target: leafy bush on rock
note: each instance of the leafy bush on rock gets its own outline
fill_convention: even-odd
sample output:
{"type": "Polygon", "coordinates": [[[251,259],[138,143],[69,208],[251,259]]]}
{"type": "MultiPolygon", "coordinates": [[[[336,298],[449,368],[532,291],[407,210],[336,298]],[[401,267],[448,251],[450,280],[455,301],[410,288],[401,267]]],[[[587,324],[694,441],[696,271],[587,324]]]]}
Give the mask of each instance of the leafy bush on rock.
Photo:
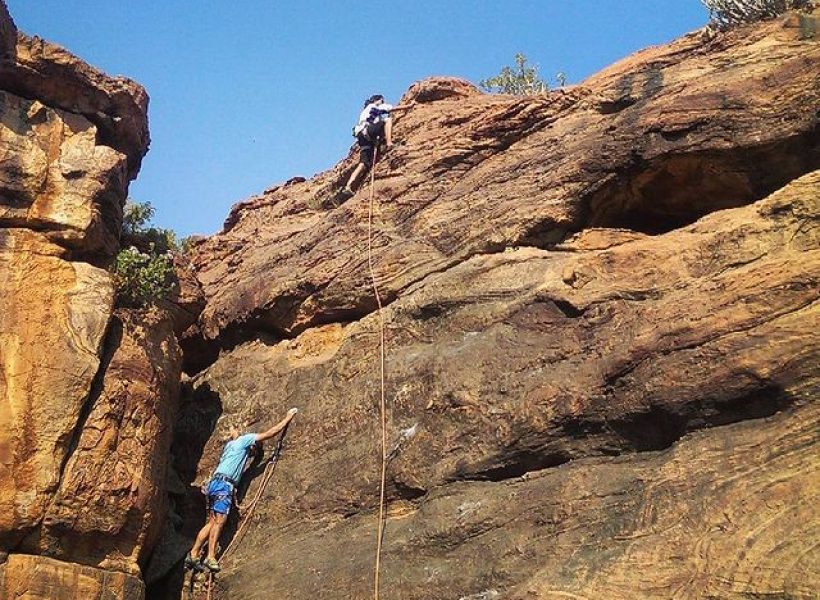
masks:
{"type": "Polygon", "coordinates": [[[112,269],[117,296],[117,304],[124,307],[135,308],[140,308],[167,298],[174,289],[174,275],[173,260],[169,254],[159,254],[148,252],[142,252],[133,246],[122,250],[117,254],[112,269]]]}
{"type": "Polygon", "coordinates": [[[709,10],[712,23],[721,28],[725,28],[740,24],[756,22],[773,18],[790,10],[811,8],[814,3],[810,0],[700,0],[709,10]]]}
{"type": "Polygon", "coordinates": [[[518,95],[531,95],[549,92],[549,84],[540,78],[537,65],[527,66],[527,57],[519,52],[515,57],[515,67],[505,66],[498,75],[478,82],[480,87],[489,92],[518,95]]]}
{"type": "Polygon", "coordinates": [[[121,245],[133,245],[145,252],[149,250],[149,246],[153,243],[156,253],[164,253],[178,250],[178,244],[174,230],[153,227],[149,225],[155,214],[155,209],[150,202],[135,202],[129,199],[124,207],[121,240],[121,245]]]}
{"type": "Polygon", "coordinates": [[[154,227],[149,224],[155,213],[155,209],[149,202],[143,203],[133,202],[129,200],[124,209],[121,243],[129,245],[117,254],[110,270],[113,276],[116,293],[116,301],[118,306],[133,308],[140,308],[168,298],[176,286],[172,254],[177,248],[176,236],[173,231],[154,227]]]}

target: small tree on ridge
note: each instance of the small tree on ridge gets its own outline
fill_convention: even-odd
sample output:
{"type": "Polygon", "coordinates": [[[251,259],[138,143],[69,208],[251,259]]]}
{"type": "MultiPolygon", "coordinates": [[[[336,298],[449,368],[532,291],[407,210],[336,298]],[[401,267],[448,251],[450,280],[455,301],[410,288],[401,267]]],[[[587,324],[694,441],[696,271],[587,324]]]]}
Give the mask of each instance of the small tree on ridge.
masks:
{"type": "Polygon", "coordinates": [[[479,82],[480,87],[489,92],[518,95],[532,95],[546,92],[550,89],[548,83],[539,77],[537,65],[528,66],[526,56],[519,52],[515,57],[515,67],[505,66],[498,75],[479,82]]]}
{"type": "Polygon", "coordinates": [[[809,8],[814,4],[811,0],[700,0],[708,8],[712,22],[716,26],[724,28],[744,23],[750,23],[774,18],[790,10],[809,8]]]}

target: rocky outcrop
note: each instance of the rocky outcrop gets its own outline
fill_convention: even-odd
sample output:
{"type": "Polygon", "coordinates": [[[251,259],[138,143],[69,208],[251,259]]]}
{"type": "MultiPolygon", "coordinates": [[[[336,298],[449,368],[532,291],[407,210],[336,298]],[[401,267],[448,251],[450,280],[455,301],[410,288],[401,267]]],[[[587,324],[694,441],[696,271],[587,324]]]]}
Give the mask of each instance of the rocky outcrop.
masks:
{"type": "Polygon", "coordinates": [[[92,598],[126,600],[142,600],[144,596],[144,586],[139,578],[129,575],[60,561],[40,556],[15,554],[4,564],[0,565],[0,597],[18,600],[86,600],[92,598]]]}
{"type": "Polygon", "coordinates": [[[25,228],[41,232],[54,242],[81,253],[99,253],[110,254],[118,247],[119,229],[122,217],[120,204],[126,188],[126,157],[111,148],[97,145],[97,130],[90,121],[79,115],[48,107],[37,100],[28,100],[0,90],[0,153],[2,196],[0,207],[0,224],[6,227],[25,228]]]}
{"type": "MultiPolygon", "coordinates": [[[[400,141],[377,169],[375,188],[378,230],[375,243],[381,290],[389,302],[422,280],[477,255],[519,245],[549,247],[571,233],[591,227],[623,227],[653,235],[688,224],[712,210],[738,206],[760,199],[797,176],[820,166],[817,105],[820,101],[820,44],[777,21],[763,25],[738,29],[706,42],[696,33],[669,45],[638,53],[573,88],[525,98],[484,95],[460,80],[433,80],[413,87],[402,100],[420,103],[396,122],[396,136],[400,141]]],[[[311,326],[354,320],[374,310],[365,255],[369,187],[363,187],[356,196],[334,211],[325,210],[355,163],[353,154],[334,169],[305,182],[286,185],[234,208],[223,232],[198,245],[195,262],[209,302],[200,320],[204,338],[225,340],[243,329],[290,337],[311,326]]]]}
{"type": "Polygon", "coordinates": [[[37,37],[30,37],[16,30],[4,2],[0,2],[0,72],[2,89],[24,98],[35,99],[52,108],[80,115],[94,124],[98,131],[101,142],[127,157],[129,181],[135,177],[149,145],[147,115],[148,95],[140,85],[124,77],[112,77],[94,68],[61,47],[37,37]]]}
{"type": "MultiPolygon", "coordinates": [[[[418,432],[389,465],[385,595],[406,598],[459,598],[494,588],[507,597],[558,597],[561,590],[589,590],[583,597],[666,598],[683,589],[694,599],[704,593],[764,593],[785,588],[801,599],[815,585],[807,553],[817,541],[808,534],[783,542],[797,521],[817,519],[811,473],[817,467],[812,428],[817,426],[818,292],[820,273],[820,170],[797,180],[761,203],[711,214],[690,226],[657,237],[592,229],[550,250],[528,248],[476,257],[426,280],[385,310],[388,340],[388,428],[392,446],[402,429],[417,423],[418,432]],[[790,564],[795,571],[750,580],[741,574],[764,568],[772,560],[790,564]],[[727,530],[701,560],[696,548],[720,526],[727,530]],[[635,562],[652,572],[651,585],[629,580],[635,562]],[[663,566],[675,556],[694,557],[669,574],[663,566]],[[755,529],[763,512],[775,522],[764,531],[755,529]]],[[[186,407],[186,423],[219,423],[205,450],[200,477],[212,467],[229,425],[263,426],[293,404],[303,409],[259,527],[247,535],[224,582],[229,597],[260,598],[274,585],[288,590],[289,598],[365,597],[368,589],[378,471],[378,319],[373,315],[352,324],[312,328],[291,341],[246,343],[229,352],[194,380],[195,398],[186,407]],[[279,557],[259,551],[270,544],[287,550],[279,557]],[[305,573],[307,556],[320,577],[305,573]]]]}
{"type": "MultiPolygon", "coordinates": [[[[373,252],[387,338],[387,525],[382,567],[383,598],[472,600],[581,597],[588,598],[810,597],[820,585],[813,560],[817,540],[818,308],[820,269],[820,58],[815,13],[703,37],[700,33],[637,54],[573,87],[530,98],[485,95],[463,80],[436,78],[413,85],[403,99],[417,106],[397,120],[397,144],[376,168],[373,252]]],[[[354,166],[355,155],[309,181],[297,177],[233,208],[220,235],[196,242],[192,262],[176,264],[182,284],[163,311],[116,311],[105,264],[118,244],[122,204],[148,143],[145,91],[129,80],[107,77],[55,45],[18,33],[0,0],[0,306],[0,593],[3,598],[172,598],[182,573],[180,561],[204,513],[197,483],[211,472],[230,426],[265,428],[294,404],[301,409],[271,487],[217,583],[222,598],[269,598],[274,589],[291,599],[370,598],[380,469],[379,326],[367,268],[369,187],[341,205],[335,193],[354,166]],[[191,378],[177,412],[181,357],[176,335],[184,340],[191,378]]]]}
{"type": "Polygon", "coordinates": [[[43,518],[47,505],[61,478],[65,459],[99,367],[104,338],[113,303],[113,289],[107,272],[84,263],[66,260],[67,251],[47,240],[43,234],[23,229],[0,229],[0,303],[3,307],[0,317],[0,407],[0,453],[0,539],[5,550],[13,546],[43,518]]]}
{"type": "MultiPolygon", "coordinates": [[[[820,170],[753,206],[715,213],[686,228],[658,237],[644,237],[598,249],[582,234],[551,251],[529,248],[477,257],[432,278],[387,308],[389,396],[393,401],[392,430],[431,420],[428,433],[419,433],[418,456],[408,450],[406,474],[397,464],[396,497],[409,488],[421,492],[454,479],[488,479],[560,464],[583,456],[664,449],[692,429],[771,413],[811,398],[804,386],[814,384],[812,363],[818,348],[811,324],[816,320],[820,263],[817,228],[820,170]]],[[[291,401],[309,408],[299,419],[314,434],[302,444],[306,456],[316,456],[316,462],[305,466],[305,506],[295,496],[286,503],[307,511],[346,513],[368,507],[375,500],[367,485],[353,477],[334,485],[327,500],[306,489],[323,470],[367,473],[376,447],[368,414],[378,373],[370,368],[378,355],[378,319],[373,315],[348,326],[332,325],[309,330],[294,340],[272,344],[254,341],[225,354],[194,381],[204,395],[218,398],[226,427],[235,414],[255,422],[263,414],[279,414],[291,401]]]]}
{"type": "MultiPolygon", "coordinates": [[[[699,33],[637,54],[574,87],[533,98],[485,96],[461,80],[430,80],[413,86],[403,99],[420,103],[395,124],[399,143],[376,168],[373,266],[385,304],[388,437],[387,521],[382,575],[383,597],[411,599],[758,597],[810,598],[819,584],[812,557],[817,523],[817,424],[820,245],[820,46],[817,39],[778,20],[704,38],[699,33]],[[416,435],[402,444],[400,431],[416,425],[416,435]]],[[[352,154],[337,167],[310,180],[290,182],[234,207],[221,234],[197,244],[193,259],[208,302],[199,322],[198,372],[182,405],[173,449],[176,471],[190,486],[178,504],[195,506],[195,484],[213,468],[229,426],[262,429],[293,405],[301,408],[271,490],[218,582],[224,598],[263,598],[280,589],[291,599],[371,597],[380,462],[379,391],[379,323],[367,270],[368,187],[338,207],[333,194],[355,163],[352,154]]],[[[197,519],[177,523],[172,535],[194,535],[197,519]]]]}
{"type": "Polygon", "coordinates": [[[181,357],[169,317],[159,312],[117,311],[110,327],[108,337],[109,347],[101,377],[92,388],[87,409],[65,464],[59,486],[46,511],[40,529],[23,544],[24,549],[70,560],[83,556],[83,562],[139,575],[138,567],[146,561],[148,552],[153,546],[164,518],[166,468],[179,384],[181,357]]]}
{"type": "Polygon", "coordinates": [[[190,335],[195,335],[195,324],[205,305],[205,297],[192,265],[185,254],[174,254],[173,262],[176,284],[171,294],[167,300],[160,303],[161,307],[171,315],[176,335],[180,337],[191,329],[190,335]]]}
{"type": "Polygon", "coordinates": [[[167,459],[179,385],[181,358],[170,317],[159,312],[114,311],[114,290],[105,266],[117,248],[128,182],[135,176],[148,143],[145,91],[132,81],[105,76],[61,48],[17,32],[4,4],[0,1],[0,307],[0,554],[0,598],[143,598],[145,589],[140,574],[165,518],[167,459]]]}
{"type": "MultiPolygon", "coordinates": [[[[126,195],[128,182],[135,177],[148,146],[147,121],[147,94],[140,86],[123,78],[109,78],[59,47],[39,39],[16,33],[16,44],[12,56],[0,54],[0,226],[25,228],[43,232],[51,240],[80,254],[110,255],[118,245],[123,199],[126,195]]],[[[10,20],[0,13],[1,30],[6,41],[15,30],[10,20]]]]}
{"type": "MultiPolygon", "coordinates": [[[[557,600],[569,597],[589,599],[748,598],[761,597],[814,598],[817,582],[811,548],[818,540],[804,528],[817,520],[816,438],[817,413],[809,415],[783,415],[761,421],[737,423],[723,428],[719,436],[699,431],[667,451],[643,453],[629,458],[591,459],[502,481],[460,481],[431,491],[420,505],[395,506],[386,528],[382,597],[416,600],[438,598],[469,600],[557,600]]],[[[243,539],[242,566],[222,578],[225,598],[268,599],[271,589],[286,590],[288,598],[367,598],[372,588],[374,516],[355,515],[324,529],[293,531],[293,525],[266,528],[265,538],[243,539]]],[[[287,512],[287,508],[274,508],[274,497],[268,512],[287,512]]]]}

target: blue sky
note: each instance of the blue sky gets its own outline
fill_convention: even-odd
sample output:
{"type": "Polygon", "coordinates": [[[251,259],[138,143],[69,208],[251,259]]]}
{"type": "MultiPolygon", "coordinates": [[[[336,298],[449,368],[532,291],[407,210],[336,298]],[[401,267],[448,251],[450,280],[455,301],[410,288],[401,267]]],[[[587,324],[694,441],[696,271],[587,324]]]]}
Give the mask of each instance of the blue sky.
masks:
{"type": "Polygon", "coordinates": [[[57,43],[110,74],[126,75],[146,86],[151,98],[149,113],[152,145],[129,195],[136,200],[152,202],[157,209],[156,223],[185,235],[218,231],[231,205],[295,175],[308,177],[333,165],[344,156],[353,140],[349,134],[365,97],[378,91],[394,102],[415,81],[433,75],[455,75],[475,82],[495,74],[520,51],[540,67],[542,76],[551,78],[561,70],[574,83],[637,49],[671,40],[706,23],[707,14],[699,0],[414,0],[369,3],[346,0],[245,0],[241,2],[173,0],[6,0],[19,29],[57,43]]]}

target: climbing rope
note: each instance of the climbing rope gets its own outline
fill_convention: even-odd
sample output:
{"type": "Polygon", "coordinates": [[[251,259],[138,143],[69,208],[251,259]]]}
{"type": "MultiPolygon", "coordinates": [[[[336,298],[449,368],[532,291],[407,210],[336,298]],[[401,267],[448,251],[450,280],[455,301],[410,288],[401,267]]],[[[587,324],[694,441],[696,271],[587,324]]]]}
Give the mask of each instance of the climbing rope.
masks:
{"type": "Polygon", "coordinates": [[[212,600],[213,582],[213,574],[214,573],[210,572],[206,581],[206,594],[207,600],[212,600]]]}
{"type": "Polygon", "coordinates": [[[377,530],[377,539],[374,572],[374,600],[379,600],[380,594],[380,560],[382,544],[384,520],[384,505],[387,459],[386,423],[385,406],[385,331],[381,300],[374,272],[372,256],[372,229],[374,198],[374,190],[375,170],[378,148],[375,144],[370,175],[370,188],[368,218],[368,264],[373,290],[377,304],[380,330],[380,397],[381,441],[381,466],[380,489],[379,512],[377,530]]]}

